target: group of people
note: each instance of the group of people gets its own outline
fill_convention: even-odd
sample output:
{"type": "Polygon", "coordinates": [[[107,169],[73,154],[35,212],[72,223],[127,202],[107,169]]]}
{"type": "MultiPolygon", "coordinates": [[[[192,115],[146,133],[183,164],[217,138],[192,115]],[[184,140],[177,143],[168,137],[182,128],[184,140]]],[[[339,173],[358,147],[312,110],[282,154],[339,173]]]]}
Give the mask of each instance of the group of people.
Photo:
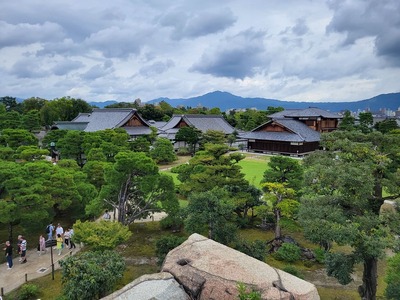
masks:
{"type": "MultiPolygon", "coordinates": [[[[26,255],[27,246],[27,242],[25,238],[21,235],[19,235],[18,238],[17,249],[18,247],[17,251],[20,256],[19,260],[22,264],[27,262],[26,255]]],[[[10,270],[13,268],[13,247],[10,242],[11,241],[6,241],[5,245],[6,247],[2,250],[5,250],[5,254],[7,262],[7,269],[10,270]]]]}
{"type": "Polygon", "coordinates": [[[52,222],[47,226],[46,231],[48,235],[48,240],[54,240],[53,235],[55,231],[55,233],[56,247],[54,248],[58,250],[58,255],[61,255],[62,251],[64,247],[68,247],[69,249],[76,248],[76,246],[73,241],[73,235],[74,233],[72,228],[68,228],[68,229],[64,231],[63,227],[58,223],[57,227],[53,226],[52,222]]]}
{"type": "MultiPolygon", "coordinates": [[[[72,228],[68,228],[65,232],[59,223],[56,228],[51,222],[46,228],[47,240],[46,242],[45,235],[40,235],[39,238],[38,248],[39,256],[43,253],[47,252],[46,246],[51,247],[53,246],[51,242],[47,245],[46,244],[47,241],[53,241],[54,239],[53,233],[55,233],[56,246],[57,247],[53,248],[58,250],[58,255],[61,255],[62,251],[64,247],[68,247],[69,249],[76,248],[76,246],[73,241],[73,235],[74,233],[72,228]]],[[[27,262],[26,254],[27,248],[27,242],[24,236],[19,235],[17,245],[17,252],[20,256],[19,260],[22,264],[27,262]]],[[[4,250],[7,262],[7,269],[10,270],[13,268],[13,247],[10,241],[6,241],[4,250]]]]}

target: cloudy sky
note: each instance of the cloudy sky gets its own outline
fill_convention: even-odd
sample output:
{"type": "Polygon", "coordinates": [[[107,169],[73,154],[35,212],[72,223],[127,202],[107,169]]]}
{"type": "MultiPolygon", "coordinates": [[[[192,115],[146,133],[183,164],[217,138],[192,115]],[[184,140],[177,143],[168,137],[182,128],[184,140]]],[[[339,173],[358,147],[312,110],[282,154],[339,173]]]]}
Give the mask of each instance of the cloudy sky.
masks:
{"type": "Polygon", "coordinates": [[[94,0],[76,1],[2,0],[0,14],[0,96],[56,98],[67,96],[92,101],[118,100],[129,101],[139,98],[146,101],[161,97],[182,98],[197,96],[217,90],[229,92],[242,97],[260,97],[284,100],[321,101],[347,101],[365,99],[380,94],[400,91],[400,0],[394,0],[188,0],[122,0],[104,1],[94,0]]]}

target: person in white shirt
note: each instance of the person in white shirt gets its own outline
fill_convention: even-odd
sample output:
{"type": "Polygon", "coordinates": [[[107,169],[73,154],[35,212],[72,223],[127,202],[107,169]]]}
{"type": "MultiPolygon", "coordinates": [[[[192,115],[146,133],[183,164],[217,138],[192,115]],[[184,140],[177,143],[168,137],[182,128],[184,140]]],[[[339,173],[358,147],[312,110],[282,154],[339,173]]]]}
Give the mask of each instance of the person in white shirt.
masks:
{"type": "Polygon", "coordinates": [[[58,225],[56,229],[56,237],[59,233],[61,237],[64,235],[64,231],[59,222],[58,225]]]}

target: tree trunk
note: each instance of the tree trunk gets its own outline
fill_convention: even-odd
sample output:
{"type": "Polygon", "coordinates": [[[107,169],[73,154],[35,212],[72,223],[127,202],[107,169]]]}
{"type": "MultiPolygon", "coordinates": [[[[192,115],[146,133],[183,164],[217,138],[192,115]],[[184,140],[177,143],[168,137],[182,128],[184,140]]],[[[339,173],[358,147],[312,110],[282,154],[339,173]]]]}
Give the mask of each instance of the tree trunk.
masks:
{"type": "Polygon", "coordinates": [[[362,300],[376,300],[377,284],[377,258],[370,258],[364,260],[363,281],[363,282],[362,286],[359,286],[359,293],[361,297],[362,300]]]}
{"type": "Polygon", "coordinates": [[[12,222],[9,222],[8,231],[9,236],[8,239],[12,245],[13,243],[13,226],[12,222]]]}
{"type": "Polygon", "coordinates": [[[281,231],[280,222],[281,214],[280,209],[276,209],[274,210],[275,218],[275,239],[281,239],[281,231]]]}

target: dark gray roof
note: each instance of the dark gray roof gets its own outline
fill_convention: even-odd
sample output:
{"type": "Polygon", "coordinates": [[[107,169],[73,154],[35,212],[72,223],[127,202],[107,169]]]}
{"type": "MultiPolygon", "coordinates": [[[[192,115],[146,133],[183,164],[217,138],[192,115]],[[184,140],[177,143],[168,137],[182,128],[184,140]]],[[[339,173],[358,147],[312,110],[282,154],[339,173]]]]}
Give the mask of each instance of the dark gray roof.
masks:
{"type": "Polygon", "coordinates": [[[123,125],[137,110],[131,109],[94,109],[88,118],[89,122],[88,126],[84,130],[88,132],[91,132],[108,129],[112,129],[117,128],[123,125]]]}
{"type": "Polygon", "coordinates": [[[148,135],[151,134],[151,130],[150,127],[144,126],[137,126],[133,127],[123,127],[121,128],[125,129],[130,136],[148,135]]]}
{"type": "Polygon", "coordinates": [[[338,119],[343,118],[338,114],[334,113],[317,108],[311,107],[310,108],[302,109],[289,109],[269,115],[269,117],[274,119],[283,118],[292,118],[311,117],[315,117],[334,118],[338,119]]]}
{"type": "Polygon", "coordinates": [[[266,140],[277,141],[300,142],[315,142],[320,141],[320,133],[310,128],[302,122],[296,120],[286,119],[276,119],[268,122],[250,132],[239,136],[248,139],[253,139],[266,140]],[[258,129],[272,122],[279,124],[284,127],[289,131],[287,132],[276,132],[258,131],[258,129]]]}
{"type": "Polygon", "coordinates": [[[81,131],[85,129],[88,123],[89,122],[77,122],[61,121],[57,121],[59,122],[55,122],[55,127],[61,130],[81,130],[81,131]]]}
{"type": "Polygon", "coordinates": [[[169,122],[164,126],[160,129],[166,132],[174,128],[183,119],[188,125],[193,126],[203,132],[210,130],[215,130],[224,132],[225,134],[229,134],[233,133],[235,129],[220,115],[173,115],[169,122]]]}

